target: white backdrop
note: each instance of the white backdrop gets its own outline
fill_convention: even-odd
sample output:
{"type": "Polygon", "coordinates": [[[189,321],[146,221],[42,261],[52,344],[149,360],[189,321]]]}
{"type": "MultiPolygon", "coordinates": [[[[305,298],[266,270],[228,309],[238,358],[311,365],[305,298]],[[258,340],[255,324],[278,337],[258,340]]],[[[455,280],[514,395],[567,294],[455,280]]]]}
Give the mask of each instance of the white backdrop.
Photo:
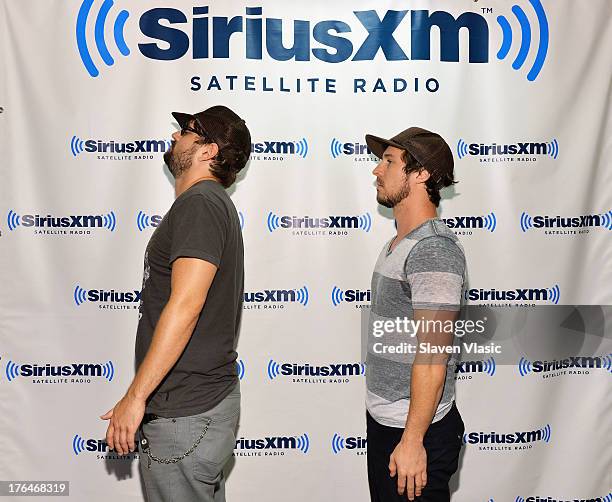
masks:
{"type": "MultiPolygon", "coordinates": [[[[373,182],[374,159],[363,150],[365,133],[390,136],[414,124],[440,132],[454,149],[457,185],[444,193],[439,213],[458,233],[469,259],[471,303],[486,303],[483,291],[544,290],[534,304],[612,304],[612,119],[612,0],[592,0],[442,1],[400,1],[220,2],[1,0],[0,21],[1,253],[0,342],[0,480],[67,480],[74,500],[142,500],[135,456],[118,458],[101,443],[107,425],[98,418],[122,396],[133,375],[133,350],[137,318],[137,292],[141,284],[143,251],[154,227],[173,202],[173,185],[161,158],[174,127],[170,111],[196,112],[215,104],[227,104],[246,119],[254,142],[251,162],[231,194],[244,220],[247,300],[271,290],[276,301],[246,301],[239,348],[244,410],[228,485],[228,500],[368,500],[365,464],[364,376],[357,374],[325,378],[292,376],[281,368],[360,363],[360,313],[365,306],[375,256],[394,230],[391,214],[377,207],[373,182]],[[302,230],[282,223],[305,217],[346,216],[347,228],[302,230]],[[265,440],[275,448],[249,449],[255,439],[265,440]],[[557,216],[572,227],[558,228],[557,216]],[[227,21],[234,32],[227,42],[227,21]]],[[[606,367],[545,378],[530,370],[522,377],[517,357],[512,365],[497,364],[496,371],[475,371],[456,385],[467,433],[543,431],[526,449],[488,449],[467,440],[458,474],[452,481],[453,501],[612,500],[612,424],[611,373],[606,367]]]]}

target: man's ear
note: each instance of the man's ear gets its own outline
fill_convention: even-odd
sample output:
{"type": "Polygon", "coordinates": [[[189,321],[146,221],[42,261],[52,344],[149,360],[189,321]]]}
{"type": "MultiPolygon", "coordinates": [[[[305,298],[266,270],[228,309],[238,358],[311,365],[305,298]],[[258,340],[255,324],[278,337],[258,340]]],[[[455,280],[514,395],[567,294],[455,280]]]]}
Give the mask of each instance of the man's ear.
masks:
{"type": "Polygon", "coordinates": [[[215,143],[203,144],[199,149],[197,155],[199,161],[208,161],[216,157],[219,151],[219,146],[215,143]]]}
{"type": "Polygon", "coordinates": [[[431,175],[429,171],[427,169],[423,168],[418,171],[416,178],[417,183],[424,183],[429,179],[431,175]]]}

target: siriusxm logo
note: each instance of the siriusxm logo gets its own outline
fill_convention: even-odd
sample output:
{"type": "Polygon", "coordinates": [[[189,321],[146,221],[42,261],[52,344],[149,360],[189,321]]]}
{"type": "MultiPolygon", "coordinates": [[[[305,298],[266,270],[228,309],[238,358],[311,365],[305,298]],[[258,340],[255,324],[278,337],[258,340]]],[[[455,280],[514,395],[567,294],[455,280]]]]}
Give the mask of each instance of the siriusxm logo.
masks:
{"type": "Polygon", "coordinates": [[[550,443],[551,439],[551,426],[548,424],[538,430],[509,433],[485,432],[473,432],[465,433],[463,437],[463,444],[511,444],[513,445],[540,442],[550,443]]]}
{"type": "Polygon", "coordinates": [[[273,155],[277,154],[282,155],[296,155],[302,158],[307,158],[309,148],[306,138],[303,138],[297,141],[269,141],[254,143],[251,146],[251,150],[253,154],[264,154],[263,160],[279,160],[275,157],[267,157],[264,155],[273,155]]]}
{"type": "Polygon", "coordinates": [[[333,286],[331,293],[331,302],[335,308],[343,302],[350,303],[367,302],[368,304],[371,300],[371,290],[348,289],[344,290],[337,287],[333,286]]]}
{"type": "Polygon", "coordinates": [[[142,211],[139,211],[136,216],[136,222],[138,230],[142,232],[145,228],[151,227],[155,228],[159,226],[163,218],[163,216],[155,214],[156,215],[148,215],[142,211]]]}
{"type": "Polygon", "coordinates": [[[297,436],[270,436],[261,438],[249,439],[242,437],[236,440],[235,451],[248,450],[254,450],[258,451],[267,450],[296,450],[306,454],[310,451],[310,441],[308,433],[297,436]]]}
{"type": "Polygon", "coordinates": [[[492,357],[486,360],[482,360],[460,361],[456,364],[455,371],[458,379],[462,379],[461,376],[476,373],[481,373],[486,374],[492,377],[495,375],[496,369],[496,364],[495,359],[492,357]]]}
{"type": "Polygon", "coordinates": [[[447,218],[442,218],[442,219],[448,227],[454,230],[461,230],[482,229],[494,232],[497,226],[497,218],[494,212],[488,214],[483,216],[458,216],[447,218]]]}
{"type": "MultiPolygon", "coordinates": [[[[274,380],[278,377],[283,376],[296,377],[329,377],[335,380],[330,380],[337,383],[344,382],[348,382],[348,377],[361,376],[365,375],[366,367],[364,363],[352,363],[346,364],[338,363],[326,365],[318,365],[291,363],[278,363],[270,358],[267,368],[267,375],[270,380],[274,380]]],[[[297,383],[302,382],[324,383],[328,380],[322,378],[319,380],[312,380],[308,378],[293,378],[293,382],[297,383]]]]}
{"type": "Polygon", "coordinates": [[[515,498],[514,502],[612,502],[612,491],[609,494],[599,497],[594,498],[590,497],[584,498],[586,497],[557,498],[549,496],[530,496],[526,497],[518,496],[515,498]]]}
{"type": "Polygon", "coordinates": [[[109,448],[107,442],[103,439],[96,439],[92,438],[86,439],[76,433],[72,439],[71,445],[73,453],[77,456],[87,453],[97,453],[99,458],[112,459],[119,459],[132,458],[136,459],[139,457],[137,453],[134,453],[121,456],[113,456],[107,455],[109,448]]]}
{"type": "Polygon", "coordinates": [[[547,373],[568,370],[570,374],[578,374],[589,373],[580,370],[597,369],[601,369],[606,371],[612,373],[612,353],[604,356],[572,356],[566,359],[547,361],[539,360],[531,361],[524,357],[521,357],[518,363],[518,370],[521,376],[524,377],[531,373],[541,373],[545,378],[547,373]]]}
{"type": "Polygon", "coordinates": [[[364,160],[375,160],[376,158],[365,143],[353,142],[342,142],[335,138],[332,138],[330,145],[330,150],[331,156],[335,159],[341,156],[363,156],[367,158],[364,160]]]}
{"type": "Polygon", "coordinates": [[[548,142],[520,142],[509,144],[501,144],[493,143],[489,144],[479,143],[466,143],[463,139],[459,139],[457,145],[457,154],[460,160],[467,156],[490,157],[535,156],[533,155],[548,156],[556,160],[559,153],[559,142],[555,139],[548,142]]]}
{"type": "Polygon", "coordinates": [[[9,210],[7,214],[7,223],[10,231],[14,231],[19,227],[41,229],[79,229],[104,228],[112,232],[116,229],[117,219],[115,213],[111,210],[109,213],[100,215],[81,215],[55,216],[48,214],[45,216],[28,214],[20,215],[12,210],[9,210]]]}
{"type": "Polygon", "coordinates": [[[464,296],[466,300],[477,301],[546,301],[551,303],[558,304],[560,299],[560,287],[556,285],[550,288],[520,288],[508,290],[486,289],[488,290],[475,288],[469,289],[464,292],[464,296]]]}
{"type": "MultiPolygon", "coordinates": [[[[117,303],[121,304],[126,303],[137,303],[140,301],[141,291],[137,290],[123,291],[116,291],[112,289],[109,291],[102,289],[93,289],[87,290],[82,288],[78,285],[76,285],[73,294],[73,299],[76,306],[81,306],[84,302],[101,303],[117,303]]],[[[124,308],[129,308],[129,306],[125,306],[124,308]]]]}
{"type": "Polygon", "coordinates": [[[602,214],[593,214],[567,217],[539,215],[531,216],[526,212],[522,212],[520,219],[520,226],[522,231],[526,232],[531,229],[563,229],[568,228],[573,229],[577,228],[598,227],[602,227],[608,230],[612,230],[612,209],[602,214]]]}
{"type": "Polygon", "coordinates": [[[313,229],[330,229],[330,236],[333,230],[358,229],[369,232],[372,226],[372,216],[368,213],[356,216],[337,216],[315,217],[306,216],[302,217],[285,215],[279,216],[270,211],[267,218],[267,227],[270,233],[278,229],[302,229],[306,230],[313,229]]]}
{"type": "Polygon", "coordinates": [[[113,380],[115,372],[114,366],[112,361],[98,364],[92,363],[73,363],[65,365],[59,365],[30,363],[18,364],[10,360],[6,363],[5,370],[5,374],[9,383],[19,377],[47,378],[52,377],[86,377],[84,378],[99,377],[105,379],[109,382],[113,380]]]}
{"type": "Polygon", "coordinates": [[[112,140],[108,141],[92,139],[83,140],[74,134],[70,141],[70,149],[73,156],[76,157],[83,153],[127,154],[163,153],[171,147],[171,140],[155,140],[153,139],[137,140],[130,142],[122,142],[112,140]]]}
{"type": "Polygon", "coordinates": [[[245,364],[243,360],[239,358],[236,362],[237,373],[239,380],[243,379],[245,375],[245,364]]]}
{"type": "Polygon", "coordinates": [[[95,439],[84,439],[78,434],[73,437],[72,442],[72,447],[73,453],[77,456],[84,452],[94,452],[103,453],[108,451],[108,445],[105,440],[95,439]]]}
{"type": "MultiPolygon", "coordinates": [[[[156,214],[150,215],[142,211],[138,211],[136,215],[136,225],[139,231],[141,232],[150,227],[153,228],[157,228],[163,219],[163,215],[156,214]]],[[[245,219],[244,214],[240,211],[238,211],[239,220],[241,229],[244,229],[245,219]]]]}
{"type": "Polygon", "coordinates": [[[266,290],[254,292],[244,292],[244,303],[298,303],[305,307],[308,305],[310,297],[307,286],[302,286],[304,287],[287,290],[266,290]]]}
{"type": "MultiPolygon", "coordinates": [[[[448,11],[410,10],[389,10],[379,13],[374,10],[347,12],[344,20],[335,19],[315,21],[285,18],[265,17],[261,6],[246,7],[244,14],[229,17],[223,11],[216,16],[210,16],[211,6],[194,6],[189,13],[170,7],[155,7],[141,14],[137,25],[146,39],[137,45],[143,57],[159,61],[176,60],[188,55],[195,60],[236,58],[232,51],[239,44],[247,60],[263,60],[265,55],[275,61],[309,61],[314,59],[328,63],[340,63],[346,61],[372,61],[380,51],[387,61],[432,61],[431,48],[432,32],[439,37],[440,61],[460,62],[460,29],[465,28],[467,33],[468,63],[488,63],[490,47],[489,31],[493,23],[484,16],[473,12],[465,12],[456,16],[448,11]],[[410,47],[402,47],[396,38],[398,33],[409,33],[410,47]],[[293,26],[292,41],[288,37],[288,26],[293,26]],[[357,35],[365,29],[365,36],[357,35]]],[[[528,59],[533,62],[527,74],[528,81],[536,80],[547,58],[549,39],[548,20],[540,0],[528,0],[537,18],[537,26],[532,26],[522,6],[514,5],[511,10],[521,30],[519,37],[514,36],[512,25],[504,15],[497,15],[497,28],[501,31],[502,41],[496,55],[498,60],[504,60],[510,55],[513,41],[520,37],[520,46],[511,64],[514,70],[520,70],[528,59]],[[539,33],[535,54],[530,54],[533,39],[539,33]]],[[[105,0],[90,23],[99,57],[105,65],[112,66],[115,61],[108,48],[107,39],[111,35],[120,54],[127,57],[131,53],[124,36],[125,26],[130,14],[127,10],[121,10],[111,24],[109,17],[114,2],[105,0]]],[[[91,77],[97,77],[99,72],[88,46],[88,20],[95,0],[83,0],[76,21],[77,48],[83,65],[91,77]]],[[[483,14],[492,13],[493,9],[483,9],[483,14]]]]}
{"type": "Polygon", "coordinates": [[[359,455],[364,455],[367,448],[367,439],[360,436],[356,437],[350,436],[345,437],[339,434],[335,433],[331,440],[331,447],[335,456],[343,450],[354,451],[359,455]]]}

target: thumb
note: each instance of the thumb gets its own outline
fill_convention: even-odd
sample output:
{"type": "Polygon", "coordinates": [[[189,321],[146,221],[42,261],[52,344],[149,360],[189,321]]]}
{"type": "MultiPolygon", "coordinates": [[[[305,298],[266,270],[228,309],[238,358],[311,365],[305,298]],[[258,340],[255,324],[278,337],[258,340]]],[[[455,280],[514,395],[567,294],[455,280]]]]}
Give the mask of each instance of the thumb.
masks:
{"type": "Polygon", "coordinates": [[[110,419],[113,415],[113,413],[114,409],[111,409],[105,414],[99,417],[102,418],[100,419],[106,420],[110,419]]]}

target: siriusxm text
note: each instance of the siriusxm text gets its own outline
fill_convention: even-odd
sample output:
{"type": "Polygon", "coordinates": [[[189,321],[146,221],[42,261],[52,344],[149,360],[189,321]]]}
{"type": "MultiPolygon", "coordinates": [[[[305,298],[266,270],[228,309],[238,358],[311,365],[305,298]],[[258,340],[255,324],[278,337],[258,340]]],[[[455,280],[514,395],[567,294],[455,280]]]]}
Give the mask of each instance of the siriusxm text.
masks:
{"type": "Polygon", "coordinates": [[[387,61],[410,60],[431,60],[431,32],[439,36],[440,61],[459,62],[459,31],[464,27],[468,37],[468,59],[470,63],[485,63],[489,61],[489,30],[487,21],[483,16],[468,11],[455,18],[450,12],[421,10],[388,10],[381,16],[374,10],[356,11],[352,13],[359,25],[353,26],[347,22],[335,19],[318,21],[313,27],[310,20],[290,20],[263,16],[263,7],[246,7],[245,16],[209,16],[209,6],[195,6],[192,11],[192,20],[183,11],[173,8],[153,8],[140,17],[140,31],[156,42],[139,43],[139,50],[147,58],[159,60],[176,60],[186,55],[191,50],[192,59],[228,59],[240,44],[247,59],[262,60],[265,54],[277,61],[309,61],[313,58],[329,63],[339,63],[345,61],[372,61],[380,50],[387,61]],[[400,28],[410,39],[410,57],[395,38],[395,32],[405,18],[410,21],[410,26],[400,28]],[[339,34],[360,33],[364,28],[367,34],[357,46],[347,37],[339,34]],[[288,31],[292,32],[293,41],[289,39],[288,31]],[[191,33],[184,31],[191,24],[191,33]]]}

